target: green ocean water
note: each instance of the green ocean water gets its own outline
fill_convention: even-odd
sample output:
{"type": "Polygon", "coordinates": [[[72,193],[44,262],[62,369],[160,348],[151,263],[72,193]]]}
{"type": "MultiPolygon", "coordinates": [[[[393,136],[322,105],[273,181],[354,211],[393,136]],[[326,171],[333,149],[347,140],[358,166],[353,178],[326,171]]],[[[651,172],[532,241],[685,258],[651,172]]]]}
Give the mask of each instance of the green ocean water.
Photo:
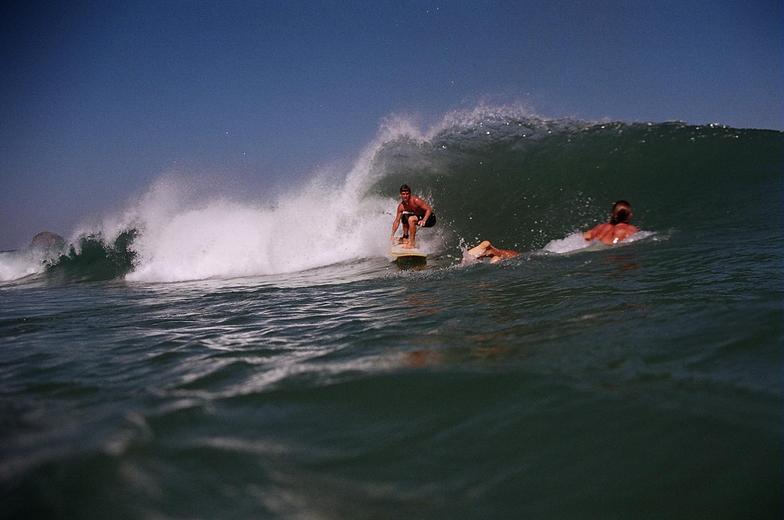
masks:
{"type": "Polygon", "coordinates": [[[263,234],[271,219],[288,215],[285,203],[268,209],[201,204],[157,220],[70,240],[72,246],[45,260],[28,252],[2,253],[0,267],[11,273],[0,286],[0,517],[13,518],[780,518],[784,510],[784,385],[782,379],[783,133],[668,124],[600,124],[516,118],[503,114],[448,126],[427,136],[398,135],[377,144],[344,183],[366,213],[358,239],[335,257],[313,258],[307,211],[336,217],[329,203],[295,204],[304,228],[288,231],[288,256],[278,258],[268,242],[250,240],[248,230],[222,243],[204,226],[197,237],[172,244],[165,227],[182,219],[225,220],[263,234]],[[433,203],[440,224],[420,237],[430,256],[426,270],[401,270],[389,262],[374,235],[388,237],[396,190],[404,181],[433,203]],[[605,218],[613,199],[631,200],[643,238],[621,246],[578,249],[573,233],[605,218]],[[463,262],[462,251],[480,238],[521,251],[520,257],[497,265],[463,262]],[[265,258],[264,264],[247,264],[244,249],[265,258]],[[198,255],[185,253],[195,239],[198,255]]]}

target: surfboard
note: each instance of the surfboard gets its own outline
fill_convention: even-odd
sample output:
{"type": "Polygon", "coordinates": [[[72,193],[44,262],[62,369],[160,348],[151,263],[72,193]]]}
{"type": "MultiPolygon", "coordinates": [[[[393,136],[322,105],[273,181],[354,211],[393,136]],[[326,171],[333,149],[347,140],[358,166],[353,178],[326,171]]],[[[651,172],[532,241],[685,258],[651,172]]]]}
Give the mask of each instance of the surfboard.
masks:
{"type": "Polygon", "coordinates": [[[415,257],[426,258],[427,254],[416,248],[405,248],[401,245],[395,245],[390,248],[389,255],[395,259],[403,257],[415,257]]]}
{"type": "Polygon", "coordinates": [[[389,255],[394,263],[401,267],[407,267],[420,266],[426,264],[427,254],[416,248],[405,248],[400,245],[393,245],[389,251],[389,255]]]}

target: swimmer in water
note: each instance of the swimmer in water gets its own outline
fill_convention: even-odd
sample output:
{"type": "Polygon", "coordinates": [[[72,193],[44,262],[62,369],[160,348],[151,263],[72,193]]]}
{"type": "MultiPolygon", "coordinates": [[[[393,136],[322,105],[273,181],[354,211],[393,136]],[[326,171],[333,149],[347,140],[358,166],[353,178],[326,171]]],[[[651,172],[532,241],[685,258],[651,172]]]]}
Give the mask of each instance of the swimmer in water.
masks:
{"type": "Polygon", "coordinates": [[[521,253],[513,250],[500,249],[493,246],[490,241],[485,240],[467,251],[468,254],[477,259],[482,259],[489,258],[491,263],[496,263],[500,261],[516,257],[521,253]]]}
{"type": "Polygon", "coordinates": [[[635,226],[630,224],[633,215],[631,204],[624,200],[618,200],[613,206],[609,222],[600,224],[582,234],[586,240],[597,240],[607,245],[613,245],[630,237],[640,230],[635,226]]]}

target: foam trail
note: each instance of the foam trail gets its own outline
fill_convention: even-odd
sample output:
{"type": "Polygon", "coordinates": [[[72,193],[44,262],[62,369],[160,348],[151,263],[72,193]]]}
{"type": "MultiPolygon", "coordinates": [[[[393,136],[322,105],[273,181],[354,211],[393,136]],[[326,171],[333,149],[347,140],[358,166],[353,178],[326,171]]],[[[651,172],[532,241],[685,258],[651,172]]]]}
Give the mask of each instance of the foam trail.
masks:
{"type": "Polygon", "coordinates": [[[653,235],[653,232],[643,231],[639,231],[624,241],[614,246],[608,246],[595,241],[586,241],[583,236],[583,233],[578,231],[568,235],[562,239],[558,239],[550,241],[543,247],[543,251],[558,254],[565,254],[584,250],[586,251],[601,250],[635,242],[644,239],[653,235]]]}
{"type": "Polygon", "coordinates": [[[577,251],[588,248],[592,245],[592,242],[585,240],[582,232],[575,232],[561,239],[552,240],[543,247],[544,251],[552,253],[561,254],[577,251]]]}

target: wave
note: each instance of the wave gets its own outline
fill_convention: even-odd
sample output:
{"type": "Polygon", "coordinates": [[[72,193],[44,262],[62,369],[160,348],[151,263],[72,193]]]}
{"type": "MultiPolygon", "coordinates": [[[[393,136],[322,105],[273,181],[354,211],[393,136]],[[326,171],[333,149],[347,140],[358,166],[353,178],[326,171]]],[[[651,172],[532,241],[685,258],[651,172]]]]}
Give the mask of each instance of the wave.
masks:
{"type": "Polygon", "coordinates": [[[505,248],[534,250],[606,219],[613,201],[620,199],[630,200],[634,207],[637,226],[650,230],[716,225],[735,218],[746,218],[755,212],[761,219],[776,204],[775,198],[765,199],[761,208],[759,194],[781,192],[780,178],[784,159],[784,132],[735,129],[720,125],[694,126],[678,122],[658,123],[588,122],[569,120],[551,120],[494,110],[473,117],[456,117],[424,139],[400,138],[381,147],[372,166],[381,172],[373,189],[377,193],[394,193],[400,183],[407,182],[433,200],[439,221],[470,243],[486,238],[505,248]]]}
{"type": "Polygon", "coordinates": [[[519,107],[485,107],[449,113],[435,126],[422,131],[407,118],[395,117],[384,121],[375,139],[360,153],[349,172],[316,172],[305,186],[298,186],[270,201],[243,203],[220,195],[195,196],[186,176],[164,175],[125,210],[74,232],[69,252],[42,267],[39,259],[22,260],[15,266],[0,256],[0,275],[6,279],[36,271],[71,279],[123,278],[133,281],[175,281],[291,273],[358,259],[385,256],[399,186],[405,182],[434,205],[440,224],[420,234],[424,250],[459,255],[462,246],[487,238],[500,247],[529,251],[572,252],[585,245],[574,241],[575,232],[605,220],[612,201],[623,198],[633,202],[636,224],[648,231],[689,227],[713,226],[739,216],[764,218],[764,212],[777,204],[776,197],[759,202],[759,193],[781,193],[780,174],[783,165],[784,133],[775,131],[735,129],[720,125],[694,126],[678,122],[654,123],[592,122],[538,117],[519,107]]]}

